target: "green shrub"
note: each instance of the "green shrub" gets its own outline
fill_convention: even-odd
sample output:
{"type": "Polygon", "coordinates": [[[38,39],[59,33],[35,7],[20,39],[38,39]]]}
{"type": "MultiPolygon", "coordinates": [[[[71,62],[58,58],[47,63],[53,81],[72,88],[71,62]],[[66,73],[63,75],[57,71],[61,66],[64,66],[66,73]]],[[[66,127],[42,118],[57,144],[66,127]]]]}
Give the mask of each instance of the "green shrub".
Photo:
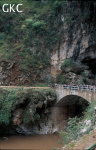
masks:
{"type": "Polygon", "coordinates": [[[58,1],[55,1],[53,5],[53,10],[54,10],[58,13],[60,13],[62,10],[62,2],[58,1]]]}
{"type": "Polygon", "coordinates": [[[39,77],[41,70],[47,67],[48,66],[50,66],[50,61],[48,57],[44,51],[37,53],[38,52],[32,53],[30,50],[26,49],[18,54],[20,54],[21,57],[22,55],[22,60],[19,61],[19,65],[21,70],[25,72],[29,70],[29,68],[33,67],[32,68],[36,73],[38,77],[39,77]]]}
{"type": "Polygon", "coordinates": [[[73,59],[71,58],[67,59],[66,59],[62,65],[65,67],[72,66],[74,66],[74,62],[75,63],[73,59]]]}
{"type": "MultiPolygon", "coordinates": [[[[84,114],[85,115],[81,118],[76,117],[72,118],[69,118],[68,125],[69,125],[66,130],[66,132],[60,132],[60,136],[62,137],[62,142],[65,144],[67,144],[73,140],[77,140],[81,135],[83,135],[83,132],[82,134],[80,133],[79,132],[81,129],[86,128],[86,124],[83,122],[86,120],[90,120],[92,121],[94,117],[93,118],[94,111],[94,107],[96,107],[96,100],[93,101],[93,102],[89,104],[90,105],[86,107],[85,112],[83,112],[84,114]]],[[[92,129],[93,123],[90,128],[89,126],[84,134],[87,134],[92,130],[92,129]]]]}
{"type": "Polygon", "coordinates": [[[81,76],[86,77],[86,73],[85,72],[81,72],[81,76]]]}
{"type": "Polygon", "coordinates": [[[88,79],[84,78],[82,80],[81,78],[80,84],[84,85],[91,84],[86,80],[88,79]]]}
{"type": "Polygon", "coordinates": [[[36,72],[37,77],[40,77],[41,72],[42,71],[38,70],[36,72]]]}
{"type": "Polygon", "coordinates": [[[75,61],[71,58],[67,59],[63,62],[65,63],[62,63],[61,68],[62,72],[63,71],[66,69],[64,68],[71,67],[73,68],[77,66],[76,65],[75,61]]]}
{"type": "Polygon", "coordinates": [[[67,83],[66,78],[67,77],[63,77],[61,81],[62,84],[66,84],[67,83]]]}
{"type": "Polygon", "coordinates": [[[62,76],[63,75],[59,74],[56,76],[56,82],[59,83],[60,83],[62,76]]]}
{"type": "Polygon", "coordinates": [[[14,110],[14,102],[17,98],[14,90],[10,90],[9,92],[7,91],[3,91],[2,96],[1,94],[1,99],[2,109],[0,111],[0,123],[2,123],[2,122],[6,124],[9,124],[11,116],[11,111],[14,110]]]}
{"type": "Polygon", "coordinates": [[[68,144],[70,141],[74,139],[75,140],[76,140],[78,136],[79,126],[78,121],[79,123],[79,118],[75,117],[73,118],[69,118],[68,125],[69,125],[66,130],[66,132],[60,132],[60,136],[62,137],[62,140],[64,144],[68,144]]]}
{"type": "Polygon", "coordinates": [[[86,78],[83,78],[83,82],[84,84],[88,84],[88,80],[87,82],[86,78]]]}
{"type": "Polygon", "coordinates": [[[90,104],[86,109],[85,113],[84,114],[85,118],[88,119],[92,120],[93,119],[94,107],[96,107],[96,100],[95,100],[91,103],[90,104]]]}
{"type": "Polygon", "coordinates": [[[58,74],[56,77],[56,82],[58,83],[65,84],[66,82],[66,76],[65,78],[62,74],[58,74]]]}

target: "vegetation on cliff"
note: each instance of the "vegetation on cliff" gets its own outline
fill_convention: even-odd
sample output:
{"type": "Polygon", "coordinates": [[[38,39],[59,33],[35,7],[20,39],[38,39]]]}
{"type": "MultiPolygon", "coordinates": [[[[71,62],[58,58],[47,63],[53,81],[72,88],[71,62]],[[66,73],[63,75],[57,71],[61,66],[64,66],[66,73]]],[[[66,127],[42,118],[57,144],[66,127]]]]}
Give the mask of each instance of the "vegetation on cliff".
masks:
{"type": "MultiPolygon", "coordinates": [[[[78,24],[85,21],[87,24],[90,19],[90,17],[94,22],[95,17],[91,18],[91,17],[92,13],[94,13],[92,9],[93,5],[91,2],[82,2],[84,1],[76,2],[72,2],[64,0],[65,1],[51,0],[44,1],[28,0],[23,0],[25,1],[19,0],[12,0],[8,1],[2,0],[0,2],[0,56],[0,60],[3,61],[4,60],[9,61],[7,60],[15,62],[16,66],[16,71],[17,67],[20,73],[19,76],[21,76],[23,72],[26,76],[27,72],[29,72],[28,79],[30,75],[31,76],[31,80],[44,81],[45,83],[44,77],[41,76],[41,73],[45,70],[51,66],[50,59],[50,54],[52,54],[52,52],[55,46],[59,47],[58,48],[58,58],[59,56],[59,48],[63,38],[62,38],[64,33],[68,33],[70,37],[70,35],[68,27],[69,27],[73,26],[71,25],[76,23],[78,24]],[[16,12],[6,13],[2,11],[2,6],[7,3],[10,4],[14,4],[16,5],[20,3],[23,4],[20,8],[23,12],[22,13],[16,12]],[[87,5],[87,9],[83,6],[87,5]]],[[[78,54],[74,54],[74,59],[75,61],[78,54]]],[[[15,79],[9,79],[9,78],[5,80],[8,82],[15,79]]],[[[19,77],[16,77],[16,80],[19,80],[19,77]]],[[[7,9],[7,6],[4,8],[7,9]]]]}
{"type": "Polygon", "coordinates": [[[29,71],[29,72],[34,73],[34,71],[38,79],[38,77],[40,77],[41,72],[49,66],[50,68],[50,55],[49,53],[52,49],[61,36],[61,30],[59,34],[59,29],[62,24],[61,14],[62,8],[62,2],[56,1],[49,1],[46,3],[39,1],[32,0],[34,1],[26,0],[25,1],[13,0],[7,1],[8,4],[16,4],[21,3],[23,4],[22,8],[23,12],[21,13],[16,12],[16,13],[10,12],[12,13],[4,13],[2,10],[2,6],[7,2],[2,0],[0,2],[0,15],[1,13],[0,20],[0,60],[8,60],[15,61],[18,65],[19,66],[21,71],[25,72],[25,73],[29,71]]]}
{"type": "Polygon", "coordinates": [[[94,108],[96,105],[96,101],[93,101],[85,110],[83,113],[85,115],[80,118],[77,117],[73,118],[69,118],[68,125],[69,125],[66,130],[66,132],[60,132],[60,136],[62,137],[62,143],[63,141],[64,145],[70,143],[67,148],[67,146],[66,145],[66,149],[69,148],[69,149],[73,149],[75,145],[76,141],[74,140],[79,140],[81,136],[82,136],[89,133],[89,132],[95,128],[96,120],[96,113],[94,116],[94,108]],[[74,141],[71,143],[69,142],[74,141]]]}
{"type": "MultiPolygon", "coordinates": [[[[34,122],[34,121],[39,119],[41,114],[41,113],[45,107],[53,105],[54,101],[56,97],[54,91],[46,89],[42,89],[36,90],[19,88],[15,89],[16,88],[12,89],[9,88],[9,90],[0,89],[0,124],[2,124],[2,123],[7,125],[11,122],[13,122],[12,124],[14,124],[14,119],[14,114],[13,116],[15,110],[22,109],[22,116],[21,114],[22,121],[20,123],[28,124],[30,122],[34,122]],[[38,109],[42,110],[38,112],[38,109]],[[51,96],[51,100],[50,98],[51,96]]],[[[18,124],[18,120],[17,119],[17,123],[15,121],[15,125],[16,124],[18,124]]]]}

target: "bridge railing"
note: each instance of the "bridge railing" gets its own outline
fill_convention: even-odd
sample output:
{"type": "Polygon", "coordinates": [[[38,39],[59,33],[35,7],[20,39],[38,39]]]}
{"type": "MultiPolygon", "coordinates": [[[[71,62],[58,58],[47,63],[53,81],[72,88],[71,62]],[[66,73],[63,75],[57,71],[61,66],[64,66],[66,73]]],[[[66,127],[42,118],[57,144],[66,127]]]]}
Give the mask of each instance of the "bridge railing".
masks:
{"type": "Polygon", "coordinates": [[[61,87],[65,89],[74,90],[86,90],[96,92],[96,86],[86,85],[67,85],[63,84],[65,85],[55,84],[55,87],[59,87],[57,88],[61,87]]]}

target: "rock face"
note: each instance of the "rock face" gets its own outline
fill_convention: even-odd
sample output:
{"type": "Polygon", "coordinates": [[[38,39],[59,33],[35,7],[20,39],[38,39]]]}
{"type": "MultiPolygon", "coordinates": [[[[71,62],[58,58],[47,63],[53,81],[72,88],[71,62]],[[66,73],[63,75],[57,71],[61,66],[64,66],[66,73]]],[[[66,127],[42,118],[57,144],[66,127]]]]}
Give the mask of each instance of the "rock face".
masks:
{"type": "Polygon", "coordinates": [[[18,68],[16,63],[15,62],[11,62],[7,60],[3,60],[5,61],[1,61],[0,64],[0,84],[5,85],[16,85],[18,82],[18,77],[20,74],[19,68],[18,68]]]}
{"type": "MultiPolygon", "coordinates": [[[[76,6],[78,7],[78,11],[83,11],[84,14],[85,13],[84,11],[86,8],[86,12],[89,11],[89,15],[85,17],[87,18],[85,19],[79,20],[74,20],[68,25],[67,26],[65,21],[63,21],[64,28],[64,32],[63,37],[58,49],[58,45],[55,47],[53,53],[52,51],[51,62],[52,66],[51,68],[51,72],[54,77],[56,77],[56,74],[60,74],[62,72],[61,67],[62,63],[67,59],[69,58],[73,58],[74,59],[76,63],[83,63],[77,68],[67,68],[66,73],[69,72],[73,72],[77,74],[81,71],[79,70],[83,71],[85,70],[90,71],[89,79],[91,77],[93,77],[95,80],[96,72],[96,68],[95,70],[96,62],[96,37],[95,39],[96,34],[95,29],[96,31],[96,19],[93,19],[96,13],[95,3],[93,2],[92,1],[90,8],[89,6],[87,7],[85,3],[84,6],[82,2],[82,5],[80,7],[76,6]],[[84,67],[81,65],[85,65],[85,67],[84,67]],[[93,10],[91,8],[92,6],[93,10]],[[87,67],[87,69],[84,68],[87,67]],[[83,10],[82,9],[83,6],[83,10]],[[93,15],[92,13],[93,11],[93,15]]],[[[79,15],[78,18],[79,19],[79,15]]]]}
{"type": "Polygon", "coordinates": [[[21,134],[25,135],[36,134],[43,134],[52,133],[52,130],[49,128],[52,128],[52,120],[50,120],[50,116],[52,112],[52,106],[54,106],[54,103],[56,99],[56,95],[55,95],[54,91],[47,90],[41,91],[43,90],[38,91],[34,90],[15,90],[14,88],[14,92],[10,90],[10,91],[5,90],[1,90],[0,92],[2,98],[5,94],[5,99],[0,100],[1,105],[0,112],[0,134],[6,135],[7,134],[21,134]],[[12,95],[11,95],[13,98],[9,100],[6,99],[11,96],[10,95],[11,91],[12,93],[12,95]],[[7,113],[7,117],[6,114],[6,108],[8,108],[7,113]],[[12,104],[13,102],[13,106],[12,104]]]}
{"type": "Polygon", "coordinates": [[[3,60],[5,61],[1,61],[0,64],[0,83],[3,85],[19,85],[29,83],[30,80],[29,75],[30,77],[30,73],[27,73],[26,75],[22,72],[21,71],[17,63],[13,62],[14,61],[11,62],[7,60],[3,60]]]}
{"type": "Polygon", "coordinates": [[[20,125],[22,121],[22,117],[23,109],[21,108],[17,108],[19,109],[15,109],[15,111],[13,113],[13,125],[20,125]]]}
{"type": "MultiPolygon", "coordinates": [[[[95,50],[96,44],[96,39],[93,35],[91,32],[90,34],[91,26],[89,32],[85,30],[87,30],[85,25],[81,23],[80,25],[79,23],[79,26],[75,24],[75,25],[73,24],[69,29],[69,35],[68,32],[65,36],[65,33],[62,41],[62,44],[60,46],[59,56],[60,55],[58,58],[58,50],[56,49],[53,53],[52,57],[51,58],[51,62],[53,66],[52,69],[57,70],[57,71],[60,70],[61,65],[64,61],[65,59],[69,58],[73,58],[77,61],[83,62],[83,63],[88,65],[88,62],[94,60],[96,61],[96,48],[95,50]]],[[[93,65],[95,65],[94,62],[93,65]]],[[[90,67],[90,62],[89,65],[90,67]]]]}
{"type": "Polygon", "coordinates": [[[21,70],[19,65],[15,62],[8,60],[3,60],[5,61],[1,61],[0,64],[0,85],[16,85],[14,86],[18,85],[16,86],[21,85],[32,85],[34,82],[39,81],[37,82],[41,81],[46,82],[46,80],[50,79],[52,75],[50,73],[50,68],[48,68],[42,71],[42,73],[39,78],[36,75],[32,69],[27,71],[26,73],[21,70]]]}
{"type": "MultiPolygon", "coordinates": [[[[26,85],[31,84],[32,86],[32,82],[49,80],[50,82],[52,81],[52,77],[56,79],[56,75],[62,73],[61,66],[64,61],[69,58],[73,58],[75,62],[79,64],[82,63],[79,67],[71,68],[67,68],[66,73],[68,72],[72,72],[76,74],[81,73],[79,72],[86,70],[87,72],[91,72],[87,75],[88,78],[95,79],[96,73],[96,69],[94,69],[96,64],[96,17],[95,19],[96,13],[96,2],[92,1],[87,4],[87,2],[72,2],[68,1],[67,8],[70,8],[74,10],[71,14],[69,10],[68,9],[69,13],[68,15],[67,12],[62,12],[62,14],[58,14],[58,18],[59,20],[61,16],[62,26],[58,27],[58,32],[60,32],[60,40],[58,40],[56,45],[51,50],[50,52],[49,47],[46,48],[46,53],[51,59],[51,71],[49,67],[45,69],[42,69],[42,65],[39,67],[43,70],[41,76],[40,73],[37,69],[37,76],[35,71],[35,74],[34,72],[34,68],[33,71],[31,67],[25,74],[25,72],[20,70],[20,66],[16,64],[18,63],[7,61],[9,60],[4,60],[0,62],[0,82],[2,82],[5,84],[7,83],[13,85],[26,85]],[[66,16],[71,17],[71,21],[68,25],[66,21],[66,16]],[[64,13],[66,14],[64,17],[64,13]]],[[[34,46],[29,50],[32,52],[36,51],[34,46]]],[[[45,47],[42,43],[42,47],[45,47]]],[[[41,52],[37,53],[40,54],[40,53],[41,52]]]]}

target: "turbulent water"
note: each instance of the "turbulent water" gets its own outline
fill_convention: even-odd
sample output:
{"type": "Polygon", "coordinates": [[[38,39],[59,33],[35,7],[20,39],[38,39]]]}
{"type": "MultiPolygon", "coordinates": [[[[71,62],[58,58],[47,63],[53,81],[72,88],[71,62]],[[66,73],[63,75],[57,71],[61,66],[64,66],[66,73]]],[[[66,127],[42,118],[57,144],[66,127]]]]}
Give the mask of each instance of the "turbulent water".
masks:
{"type": "Polygon", "coordinates": [[[23,149],[30,150],[28,149],[35,150],[52,150],[54,148],[58,147],[62,147],[62,144],[60,144],[60,138],[58,134],[52,134],[48,135],[42,135],[26,136],[10,136],[9,135],[8,140],[2,140],[1,136],[0,139],[0,149],[23,149]]]}

